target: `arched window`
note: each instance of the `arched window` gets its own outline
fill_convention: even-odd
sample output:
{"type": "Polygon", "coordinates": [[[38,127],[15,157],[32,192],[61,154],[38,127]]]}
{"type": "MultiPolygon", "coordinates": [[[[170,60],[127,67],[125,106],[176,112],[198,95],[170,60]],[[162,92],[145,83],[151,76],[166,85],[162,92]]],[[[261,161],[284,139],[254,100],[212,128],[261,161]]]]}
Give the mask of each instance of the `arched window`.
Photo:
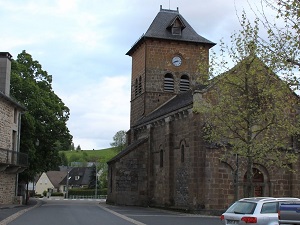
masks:
{"type": "Polygon", "coordinates": [[[187,75],[182,75],[180,81],[180,92],[184,92],[189,90],[190,85],[189,78],[187,75]]]}
{"type": "Polygon", "coordinates": [[[163,150],[160,150],[160,166],[162,169],[164,162],[164,155],[163,150]]]}
{"type": "Polygon", "coordinates": [[[138,93],[141,94],[142,92],[142,78],[140,75],[139,80],[138,89],[138,93]]]}
{"type": "Polygon", "coordinates": [[[135,96],[139,95],[138,94],[138,79],[136,79],[135,82],[135,88],[134,86],[135,92],[135,96]]]}
{"type": "Polygon", "coordinates": [[[174,92],[174,79],[172,74],[169,73],[165,75],[164,80],[164,91],[167,92],[174,92]]]}
{"type": "Polygon", "coordinates": [[[185,146],[183,145],[181,145],[181,162],[183,163],[185,159],[185,146]]]}

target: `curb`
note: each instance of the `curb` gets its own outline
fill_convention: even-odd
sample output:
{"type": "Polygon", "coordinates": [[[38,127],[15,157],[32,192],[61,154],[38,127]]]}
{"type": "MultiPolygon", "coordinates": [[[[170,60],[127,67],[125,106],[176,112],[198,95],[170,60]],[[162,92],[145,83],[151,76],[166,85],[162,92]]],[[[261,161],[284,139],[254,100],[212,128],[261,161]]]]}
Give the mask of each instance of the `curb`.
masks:
{"type": "MultiPolygon", "coordinates": [[[[27,208],[15,213],[12,215],[1,221],[0,220],[0,225],[6,225],[14,220],[26,212],[31,210],[32,209],[33,209],[40,206],[41,204],[42,206],[42,202],[40,201],[38,201],[37,204],[34,205],[34,206],[27,208]]],[[[9,208],[8,206],[7,208],[9,208]]]]}

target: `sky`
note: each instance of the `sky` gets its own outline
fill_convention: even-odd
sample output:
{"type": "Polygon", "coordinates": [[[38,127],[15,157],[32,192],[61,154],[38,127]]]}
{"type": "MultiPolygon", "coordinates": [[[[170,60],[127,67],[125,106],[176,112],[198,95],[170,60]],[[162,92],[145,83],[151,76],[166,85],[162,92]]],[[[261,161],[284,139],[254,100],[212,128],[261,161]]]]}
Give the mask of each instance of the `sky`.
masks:
{"type": "Polygon", "coordinates": [[[233,32],[240,29],[237,14],[241,13],[242,9],[248,10],[247,0],[215,0],[205,1],[183,0],[60,0],[0,0],[0,19],[1,23],[0,52],[10,52],[15,60],[23,49],[42,65],[43,70],[47,71],[53,78],[52,88],[70,110],[70,118],[67,125],[72,135],[75,147],[79,146],[84,150],[109,148],[115,134],[121,130],[129,130],[130,114],[130,98],[131,58],[125,54],[138,39],[145,33],[160,9],[160,4],[165,9],[179,10],[180,14],[185,18],[198,34],[218,44],[222,38],[227,41],[233,32]]]}

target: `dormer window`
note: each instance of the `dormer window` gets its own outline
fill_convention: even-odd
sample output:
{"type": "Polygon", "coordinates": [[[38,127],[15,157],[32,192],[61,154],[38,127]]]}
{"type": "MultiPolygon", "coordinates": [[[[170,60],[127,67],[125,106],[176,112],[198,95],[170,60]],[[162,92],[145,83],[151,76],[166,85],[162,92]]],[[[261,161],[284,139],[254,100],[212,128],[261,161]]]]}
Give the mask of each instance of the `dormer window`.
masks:
{"type": "Polygon", "coordinates": [[[176,20],[175,21],[175,22],[172,27],[172,34],[175,35],[181,35],[181,25],[182,25],[178,19],[176,20]]]}
{"type": "Polygon", "coordinates": [[[183,22],[179,16],[177,16],[171,23],[168,27],[168,29],[170,29],[172,33],[172,35],[180,35],[182,34],[182,30],[186,27],[185,26],[183,22]]]}
{"type": "Polygon", "coordinates": [[[76,181],[80,179],[80,176],[75,176],[75,179],[76,181]]]}

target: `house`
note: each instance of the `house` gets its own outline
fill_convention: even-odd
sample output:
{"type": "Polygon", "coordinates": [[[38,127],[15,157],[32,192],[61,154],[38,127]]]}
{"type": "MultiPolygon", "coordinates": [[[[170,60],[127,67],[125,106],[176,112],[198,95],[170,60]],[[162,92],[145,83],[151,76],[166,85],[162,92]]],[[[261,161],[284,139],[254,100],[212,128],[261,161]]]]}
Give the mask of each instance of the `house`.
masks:
{"type": "Polygon", "coordinates": [[[10,82],[11,64],[12,56],[7,52],[0,52],[0,204],[10,204],[16,201],[16,197],[18,194],[18,183],[17,178],[19,173],[23,172],[28,166],[28,158],[27,154],[21,153],[19,148],[20,142],[21,114],[25,111],[25,107],[21,105],[10,96],[10,82]]]}
{"type": "Polygon", "coordinates": [[[68,184],[69,189],[76,188],[88,188],[89,184],[91,180],[91,176],[95,176],[93,174],[93,168],[91,167],[74,167],[68,172],[68,176],[64,177],[64,178],[60,183],[60,185],[62,185],[66,187],[68,184]],[[68,183],[67,181],[68,178],[68,183]]]}
{"type": "Polygon", "coordinates": [[[50,171],[42,173],[36,183],[36,187],[35,190],[36,194],[40,194],[42,195],[44,191],[50,192],[52,193],[57,192],[66,193],[67,185],[69,189],[76,188],[88,188],[93,172],[93,168],[89,167],[75,167],[66,169],[64,166],[61,171],[50,171]]]}
{"type": "Polygon", "coordinates": [[[67,172],[65,171],[49,171],[47,172],[43,172],[39,178],[36,183],[36,188],[35,190],[36,194],[43,195],[44,191],[51,192],[49,193],[58,192],[62,192],[64,191],[63,186],[59,183],[67,176],[67,172]]]}
{"type": "MultiPolygon", "coordinates": [[[[237,183],[235,175],[237,168],[237,161],[233,156],[226,160],[221,160],[222,154],[218,148],[207,143],[203,129],[205,122],[204,118],[193,110],[196,102],[211,90],[200,81],[205,79],[205,74],[199,73],[199,64],[208,63],[209,49],[216,44],[197,34],[190,25],[177,10],[162,9],[162,6],[147,31],[130,49],[126,54],[132,57],[130,129],[127,133],[127,147],[108,162],[108,190],[107,203],[114,204],[165,207],[196,211],[213,211],[226,209],[238,196],[242,197],[245,184],[246,165],[240,162],[237,183]]],[[[255,185],[254,196],[300,196],[300,174],[287,172],[274,167],[269,167],[262,163],[255,163],[253,169],[257,174],[252,181],[255,185]]],[[[293,168],[300,169],[299,161],[293,168]]]]}

